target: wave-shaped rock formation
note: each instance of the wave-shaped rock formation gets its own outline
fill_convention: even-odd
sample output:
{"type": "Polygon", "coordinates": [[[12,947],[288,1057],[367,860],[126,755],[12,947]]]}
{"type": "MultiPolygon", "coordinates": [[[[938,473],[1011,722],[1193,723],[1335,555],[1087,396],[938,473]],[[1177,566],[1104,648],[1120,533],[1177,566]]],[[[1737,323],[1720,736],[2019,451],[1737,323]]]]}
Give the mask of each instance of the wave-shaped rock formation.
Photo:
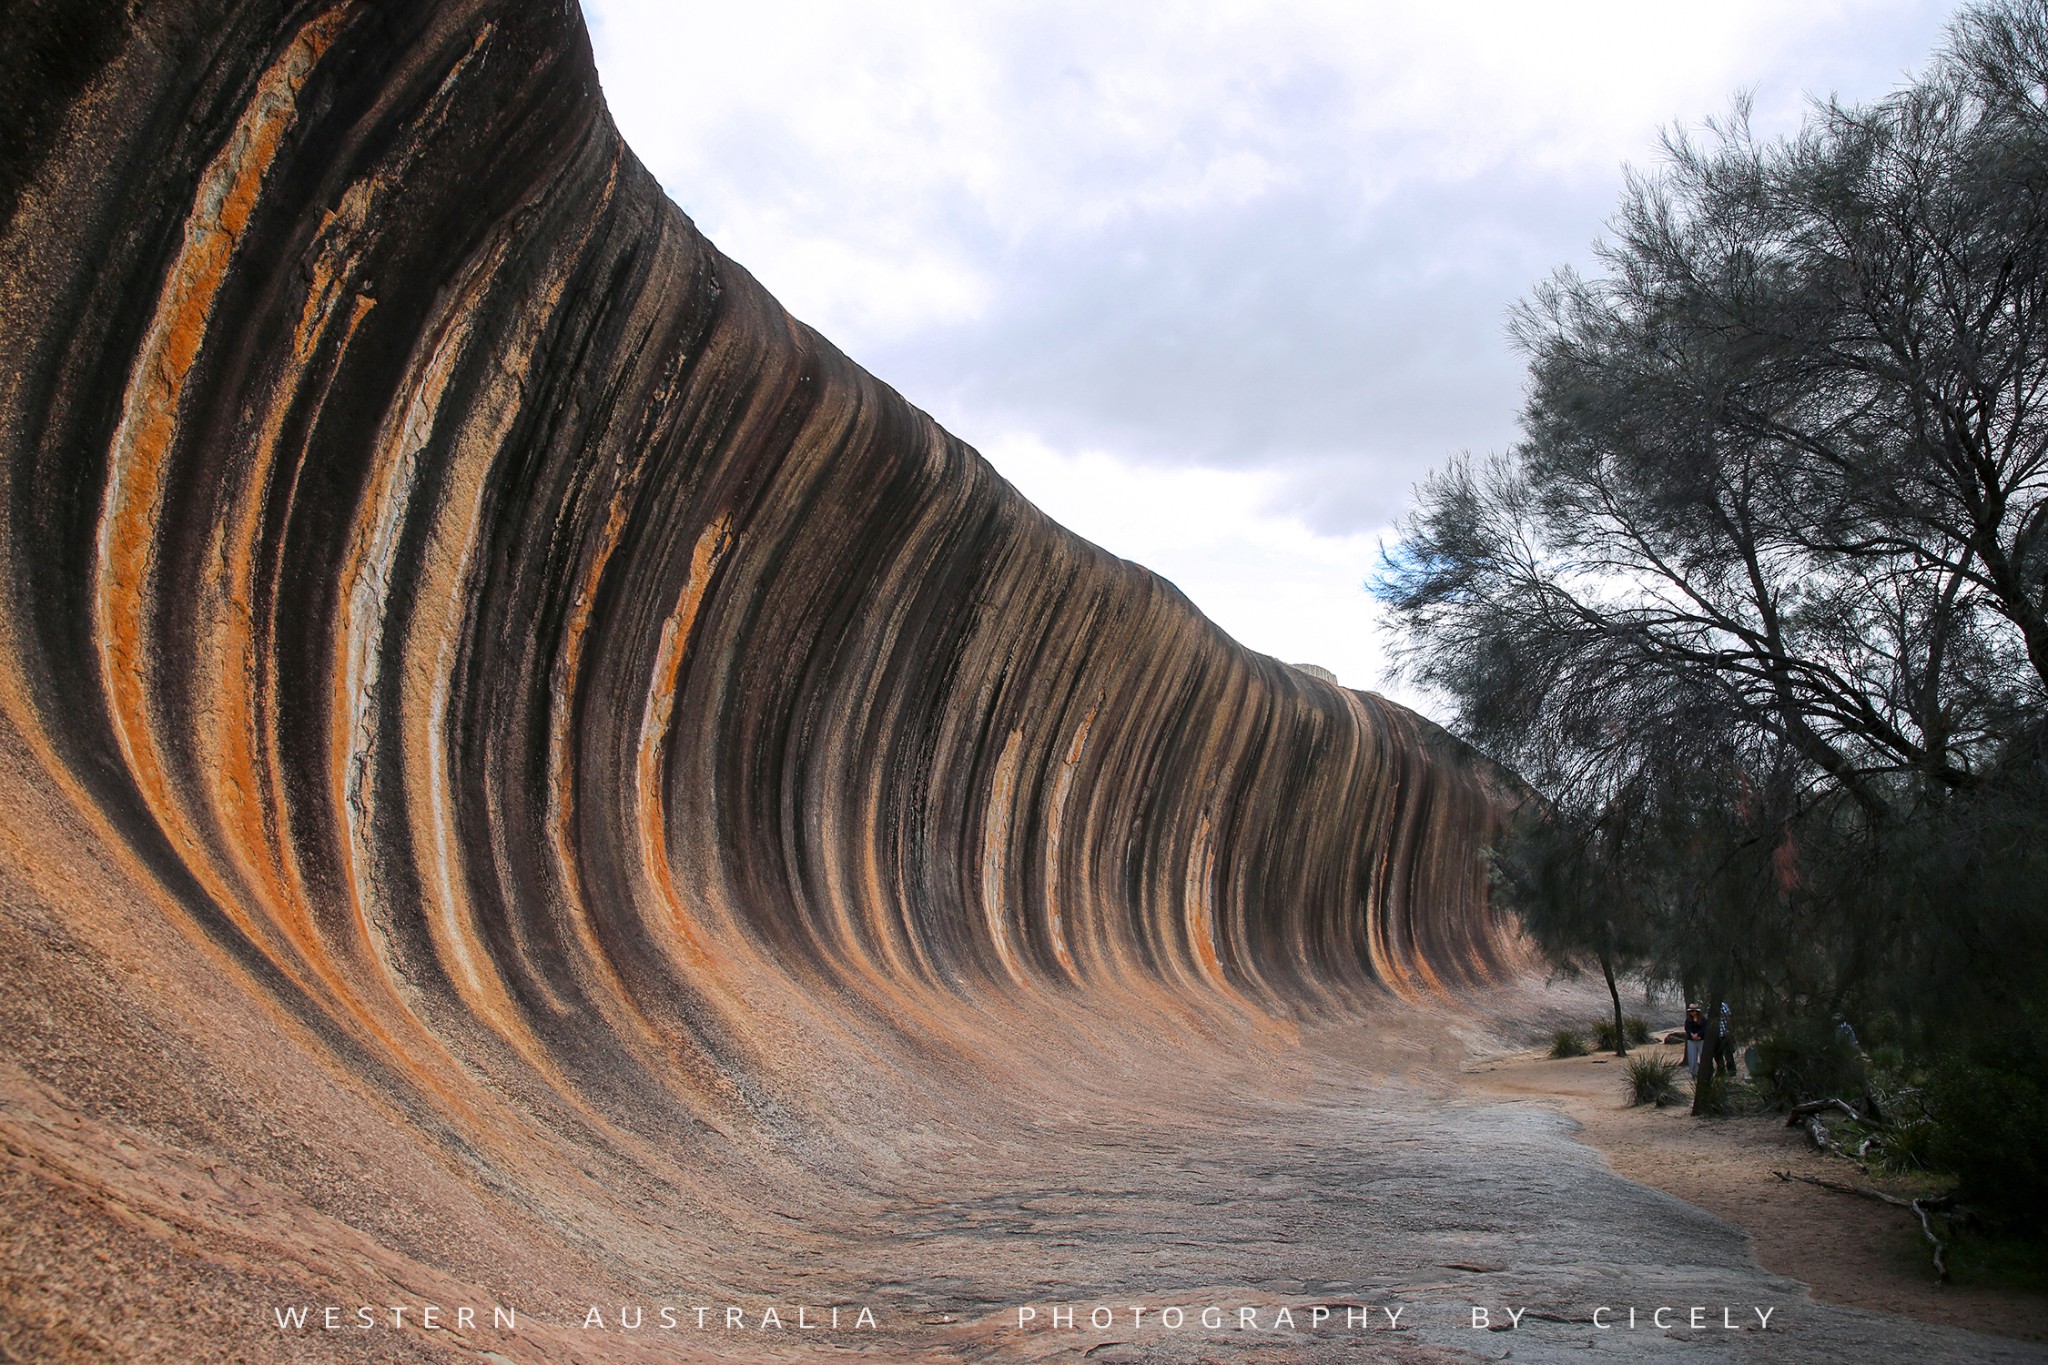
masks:
{"type": "MultiPolygon", "coordinates": [[[[1495,980],[1522,961],[1489,912],[1478,852],[1500,823],[1499,783],[1420,717],[1241,649],[1164,582],[1051,524],[964,445],[786,313],[667,201],[612,128],[574,7],[514,1],[176,4],[27,7],[9,35],[0,250],[0,701],[4,701],[6,1059],[10,1346],[22,1355],[189,1355],[266,1330],[270,1303],[480,1302],[758,1293],[760,1264],[826,1303],[887,1290],[887,1267],[835,1240],[976,1134],[1287,1040],[1305,1019],[1495,980]]],[[[352,1352],[434,1351],[483,1338],[385,1336],[352,1352]]],[[[529,1324],[520,1358],[596,1352],[529,1324]]]]}

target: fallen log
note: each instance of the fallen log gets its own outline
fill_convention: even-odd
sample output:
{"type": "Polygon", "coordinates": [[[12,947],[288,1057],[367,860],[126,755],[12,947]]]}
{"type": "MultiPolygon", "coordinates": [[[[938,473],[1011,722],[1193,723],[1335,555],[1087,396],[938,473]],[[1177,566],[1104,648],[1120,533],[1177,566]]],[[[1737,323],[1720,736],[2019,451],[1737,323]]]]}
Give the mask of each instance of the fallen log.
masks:
{"type": "Polygon", "coordinates": [[[1787,1127],[1800,1126],[1800,1122],[1831,1108],[1838,1109],[1854,1121],[1866,1122],[1864,1115],[1847,1102],[1836,1097],[1805,1102],[1792,1107],[1787,1120],[1787,1127]]]}
{"type": "Polygon", "coordinates": [[[1911,1201],[1910,1207],[1919,1219],[1923,1234],[1933,1247],[1933,1260],[1939,1279],[1945,1283],[1948,1279],[1948,1273],[1945,1262],[1945,1244],[1933,1231],[1930,1220],[1928,1202],[1921,1199],[1911,1201]]]}
{"type": "Polygon", "coordinates": [[[1806,1130],[1818,1148],[1847,1158],[1847,1152],[1834,1140],[1817,1113],[1806,1116],[1805,1123],[1806,1130]]]}
{"type": "Polygon", "coordinates": [[[1902,1208],[1912,1208],[1917,1201],[1912,1201],[1895,1196],[1869,1186],[1849,1184],[1818,1177],[1775,1170],[1771,1173],[1783,1182],[1799,1181],[1837,1192],[1871,1198],[1902,1208]]]}

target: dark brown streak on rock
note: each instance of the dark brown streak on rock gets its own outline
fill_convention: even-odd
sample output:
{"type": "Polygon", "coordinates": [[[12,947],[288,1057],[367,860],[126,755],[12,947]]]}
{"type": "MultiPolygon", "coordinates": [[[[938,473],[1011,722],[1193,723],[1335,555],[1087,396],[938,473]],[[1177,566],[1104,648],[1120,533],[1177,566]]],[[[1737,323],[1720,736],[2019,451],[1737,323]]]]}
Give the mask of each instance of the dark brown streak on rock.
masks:
{"type": "MultiPolygon", "coordinates": [[[[627,1210],[671,1206],[715,1230],[747,1227],[764,1181],[865,1180],[841,1129],[946,1126],[952,1088],[1021,1095],[1068,1056],[1107,1056],[1109,1027],[1135,1048],[1230,1050],[1396,996],[1418,1003],[1522,969],[1524,951],[1493,919],[1480,852],[1499,828],[1513,785],[1398,705],[1316,681],[1231,642],[1170,585],[1053,525],[965,445],[798,321],[699,234],[622,144],[603,107],[586,35],[573,8],[506,0],[410,5],[172,0],[93,27],[76,50],[24,44],[23,137],[0,166],[0,268],[0,692],[19,789],[64,812],[119,895],[79,923],[174,938],[183,962],[294,1060],[414,1135],[419,1156],[597,1263],[645,1230],[627,1210]]],[[[695,1265],[654,1237],[649,1255],[681,1277],[695,1265]]]]}

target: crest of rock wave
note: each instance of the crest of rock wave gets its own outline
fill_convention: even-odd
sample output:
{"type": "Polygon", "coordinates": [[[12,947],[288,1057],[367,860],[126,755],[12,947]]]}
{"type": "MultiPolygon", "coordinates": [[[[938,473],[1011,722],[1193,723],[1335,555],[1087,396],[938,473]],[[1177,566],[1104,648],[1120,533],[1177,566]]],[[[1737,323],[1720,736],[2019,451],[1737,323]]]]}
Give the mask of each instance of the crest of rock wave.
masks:
{"type": "Polygon", "coordinates": [[[766,1236],[790,1274],[809,1235],[868,1217],[925,1167],[1051,1112],[1130,1112],[1284,1054],[1300,1023],[1506,979],[1525,959],[1490,913],[1479,850],[1500,827],[1504,781],[1412,712],[1239,648],[1166,583],[1052,524],[963,444],[785,312],[669,203],[611,126],[574,8],[500,0],[424,5],[180,2],[51,10],[13,44],[18,103],[0,155],[0,673],[7,1120],[18,1178],[6,1208],[21,1248],[55,1248],[9,1292],[33,1352],[140,1354],[170,1313],[209,1341],[249,1332],[250,1304],[515,1295],[568,1303],[689,1283],[704,1295],[753,1293],[766,1236]],[[105,1265],[152,1264],[154,1318],[125,1315],[105,1265]]]}

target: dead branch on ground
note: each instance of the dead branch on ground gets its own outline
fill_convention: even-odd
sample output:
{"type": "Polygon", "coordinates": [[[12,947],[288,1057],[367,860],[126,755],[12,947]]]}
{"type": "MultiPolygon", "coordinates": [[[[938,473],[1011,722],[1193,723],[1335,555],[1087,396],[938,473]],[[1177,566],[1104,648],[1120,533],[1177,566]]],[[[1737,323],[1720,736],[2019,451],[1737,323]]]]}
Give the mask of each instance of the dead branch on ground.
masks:
{"type": "Polygon", "coordinates": [[[1789,1112],[1786,1127],[1799,1127],[1800,1122],[1830,1108],[1839,1109],[1851,1119],[1858,1122],[1869,1121],[1853,1106],[1838,1097],[1805,1102],[1794,1106],[1789,1112]]]}
{"type": "Polygon", "coordinates": [[[1933,1230],[1929,1213],[1945,1210],[1953,1205],[1953,1198],[1946,1196],[1931,1199],[1919,1198],[1908,1200],[1865,1185],[1854,1185],[1813,1176],[1773,1170],[1773,1175],[1783,1182],[1799,1181],[1833,1191],[1872,1199],[1913,1212],[1917,1218],[1924,1236],[1933,1248],[1933,1262],[1940,1280],[1946,1283],[1948,1275],[1945,1259],[1946,1244],[1933,1230]]]}

